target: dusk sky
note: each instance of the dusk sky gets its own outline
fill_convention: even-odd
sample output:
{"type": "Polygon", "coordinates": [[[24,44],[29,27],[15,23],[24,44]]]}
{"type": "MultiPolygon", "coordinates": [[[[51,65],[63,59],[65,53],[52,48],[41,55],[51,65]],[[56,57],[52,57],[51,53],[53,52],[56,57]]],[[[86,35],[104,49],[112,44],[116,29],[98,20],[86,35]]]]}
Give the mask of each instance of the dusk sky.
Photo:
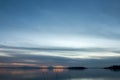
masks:
{"type": "Polygon", "coordinates": [[[90,66],[92,67],[97,66],[97,67],[113,65],[118,64],[116,65],[120,64],[120,8],[120,0],[0,0],[0,66],[7,65],[42,65],[53,66],[57,65],[70,66],[90,66]]]}

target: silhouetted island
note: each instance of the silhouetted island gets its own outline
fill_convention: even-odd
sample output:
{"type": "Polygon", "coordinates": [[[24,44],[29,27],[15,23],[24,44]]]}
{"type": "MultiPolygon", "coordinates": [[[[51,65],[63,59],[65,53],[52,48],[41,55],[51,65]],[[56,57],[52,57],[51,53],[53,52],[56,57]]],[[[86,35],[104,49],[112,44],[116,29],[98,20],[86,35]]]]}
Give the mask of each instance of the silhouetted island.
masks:
{"type": "Polygon", "coordinates": [[[73,69],[77,70],[88,69],[85,67],[69,67],[66,69],[73,69]]]}
{"type": "Polygon", "coordinates": [[[120,70],[120,65],[114,65],[112,66],[103,68],[105,69],[109,69],[116,70],[120,70]]]}

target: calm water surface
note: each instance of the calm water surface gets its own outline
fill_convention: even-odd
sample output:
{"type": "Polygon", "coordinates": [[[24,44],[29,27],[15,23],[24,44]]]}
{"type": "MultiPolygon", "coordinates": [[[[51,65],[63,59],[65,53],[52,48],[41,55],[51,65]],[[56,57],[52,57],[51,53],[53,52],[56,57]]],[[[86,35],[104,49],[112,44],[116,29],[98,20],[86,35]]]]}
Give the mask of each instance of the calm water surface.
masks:
{"type": "Polygon", "coordinates": [[[58,69],[49,70],[47,69],[38,69],[28,70],[18,69],[20,70],[16,69],[0,69],[0,80],[120,80],[120,71],[105,70],[103,69],[94,69],[78,70],[74,70],[58,69]]]}

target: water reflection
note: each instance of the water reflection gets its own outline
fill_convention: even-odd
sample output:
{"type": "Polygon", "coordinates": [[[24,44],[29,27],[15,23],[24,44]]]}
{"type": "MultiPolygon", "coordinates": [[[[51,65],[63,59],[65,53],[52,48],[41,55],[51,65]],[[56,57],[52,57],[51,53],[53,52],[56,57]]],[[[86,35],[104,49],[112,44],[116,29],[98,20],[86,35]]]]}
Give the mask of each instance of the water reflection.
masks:
{"type": "Polygon", "coordinates": [[[30,70],[26,69],[28,70],[12,69],[0,69],[0,79],[3,80],[120,80],[120,71],[116,71],[118,72],[110,70],[98,69],[93,69],[79,70],[75,70],[59,69],[36,69],[30,70]]]}
{"type": "Polygon", "coordinates": [[[60,73],[65,72],[63,71],[67,71],[67,69],[53,69],[53,72],[60,73]]]}
{"type": "Polygon", "coordinates": [[[119,72],[120,70],[120,69],[108,69],[112,71],[119,72]]]}
{"type": "Polygon", "coordinates": [[[48,72],[48,69],[40,69],[41,72],[48,72]]]}

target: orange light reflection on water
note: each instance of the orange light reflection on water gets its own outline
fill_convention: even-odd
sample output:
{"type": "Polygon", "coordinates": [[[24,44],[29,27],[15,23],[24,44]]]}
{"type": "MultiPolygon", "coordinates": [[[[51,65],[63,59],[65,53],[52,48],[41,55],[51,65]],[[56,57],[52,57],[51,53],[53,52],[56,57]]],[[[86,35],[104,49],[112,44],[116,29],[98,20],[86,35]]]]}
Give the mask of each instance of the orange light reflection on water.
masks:
{"type": "Polygon", "coordinates": [[[40,71],[44,72],[48,72],[48,69],[40,69],[40,71]]]}
{"type": "Polygon", "coordinates": [[[53,69],[53,72],[60,73],[64,72],[66,70],[64,69],[53,69]]]}

